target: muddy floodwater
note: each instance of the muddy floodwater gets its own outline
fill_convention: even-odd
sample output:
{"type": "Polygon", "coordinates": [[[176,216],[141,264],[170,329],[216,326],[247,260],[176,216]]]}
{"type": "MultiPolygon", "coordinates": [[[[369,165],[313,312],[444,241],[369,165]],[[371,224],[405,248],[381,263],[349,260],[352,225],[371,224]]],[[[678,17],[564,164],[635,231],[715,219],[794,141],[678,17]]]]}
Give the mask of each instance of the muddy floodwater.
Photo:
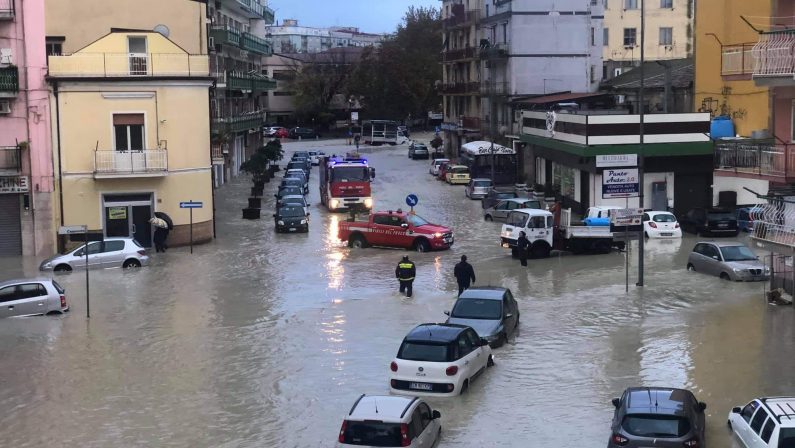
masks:
{"type": "MultiPolygon", "coordinates": [[[[389,364],[406,332],[419,323],[443,321],[458,292],[451,273],[461,254],[467,254],[477,273],[477,284],[510,287],[519,304],[522,319],[515,339],[495,352],[496,366],[480,377],[463,397],[431,401],[442,412],[443,447],[517,446],[604,447],[610,434],[611,400],[629,386],[666,386],[690,388],[707,406],[707,439],[710,447],[739,447],[725,427],[729,409],[760,395],[795,395],[795,343],[793,310],[765,304],[762,283],[731,283],[683,269],[696,238],[688,235],[682,241],[652,241],[647,244],[646,287],[624,289],[624,254],[552,257],[523,267],[498,245],[500,224],[483,221],[479,202],[465,199],[463,187],[444,184],[428,176],[428,161],[409,161],[405,146],[377,148],[365,154],[378,172],[373,186],[376,209],[402,208],[408,192],[419,195],[418,215],[453,228],[456,242],[451,251],[409,254],[418,266],[413,299],[399,296],[393,270],[405,250],[349,249],[336,240],[336,224],[345,215],[328,213],[319,206],[317,167],[311,174],[311,218],[309,234],[274,234],[272,183],[266,185],[262,221],[242,221],[250,181],[243,176],[217,190],[217,239],[209,244],[154,254],[151,267],[124,272],[117,269],[91,272],[91,316],[86,320],[83,274],[57,275],[57,280],[66,288],[72,312],[64,316],[0,320],[0,447],[168,447],[333,447],[343,417],[360,393],[388,394],[389,364]]],[[[0,279],[36,274],[39,259],[29,258],[0,259],[0,279]]],[[[317,148],[341,154],[345,147],[339,141],[287,143],[286,150],[317,148]]]]}

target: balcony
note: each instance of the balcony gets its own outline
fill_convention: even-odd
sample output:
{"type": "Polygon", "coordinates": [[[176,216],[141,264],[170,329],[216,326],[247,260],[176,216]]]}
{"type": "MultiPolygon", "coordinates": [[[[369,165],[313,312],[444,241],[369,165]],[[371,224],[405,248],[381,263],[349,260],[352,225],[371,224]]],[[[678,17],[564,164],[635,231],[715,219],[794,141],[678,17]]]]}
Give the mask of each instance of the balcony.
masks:
{"type": "Polygon", "coordinates": [[[0,20],[14,20],[15,16],[15,0],[0,0],[0,20]]]}
{"type": "Polygon", "coordinates": [[[182,53],[173,54],[159,53],[77,53],[67,56],[49,56],[49,77],[192,77],[209,77],[209,61],[207,55],[190,55],[182,53]]]}
{"type": "Polygon", "coordinates": [[[17,97],[19,90],[19,74],[18,67],[14,66],[8,66],[6,67],[0,67],[0,98],[6,98],[17,97]]]}
{"type": "Polygon", "coordinates": [[[254,112],[231,116],[217,118],[213,118],[212,123],[212,131],[215,133],[220,133],[224,132],[233,133],[242,132],[254,129],[260,129],[264,121],[264,113],[260,112],[254,112]]]}
{"type": "Polygon", "coordinates": [[[223,25],[215,25],[210,28],[209,36],[213,39],[214,44],[218,45],[220,44],[231,45],[237,47],[240,45],[240,35],[239,31],[223,25]]]}
{"type": "Polygon", "coordinates": [[[734,79],[750,79],[753,73],[754,61],[752,54],[754,43],[745,43],[734,45],[724,45],[721,50],[722,54],[721,61],[721,74],[724,78],[729,80],[734,79]]]}
{"type": "Polygon", "coordinates": [[[250,91],[257,91],[259,92],[276,89],[276,82],[262,75],[232,71],[228,71],[225,76],[226,86],[227,90],[250,91]]]}
{"type": "Polygon", "coordinates": [[[21,164],[22,159],[21,154],[21,148],[17,146],[10,146],[6,147],[0,147],[0,174],[11,174],[15,175],[20,173],[22,165],[21,164]]]}
{"type": "Polygon", "coordinates": [[[715,148],[715,168],[716,174],[732,175],[741,177],[765,179],[775,181],[786,181],[795,180],[795,146],[787,144],[779,144],[769,141],[759,141],[748,140],[732,142],[719,142],[715,148]]]}
{"type": "Polygon", "coordinates": [[[442,94],[451,95],[457,95],[478,94],[480,87],[480,83],[476,81],[474,82],[459,82],[444,84],[441,88],[442,94]]]}
{"type": "Polygon", "coordinates": [[[480,52],[480,58],[484,60],[490,60],[503,59],[509,56],[507,43],[496,43],[484,48],[482,48],[480,52]]]}
{"type": "Polygon", "coordinates": [[[753,71],[753,78],[757,85],[795,85],[795,33],[783,32],[772,34],[762,34],[759,41],[752,47],[753,71]]]}
{"type": "Polygon", "coordinates": [[[143,150],[124,151],[108,150],[95,150],[94,173],[94,178],[122,178],[145,177],[159,177],[168,175],[168,157],[166,149],[147,149],[143,150]]]}
{"type": "Polygon", "coordinates": [[[241,46],[244,50],[246,50],[263,55],[268,56],[272,56],[272,50],[270,42],[266,40],[254,35],[250,33],[246,32],[242,33],[241,46]]]}
{"type": "Polygon", "coordinates": [[[510,94],[510,86],[508,82],[495,82],[485,81],[481,83],[480,90],[481,95],[493,95],[502,96],[510,94]]]}
{"type": "Polygon", "coordinates": [[[466,10],[461,13],[456,14],[442,20],[443,26],[446,29],[450,29],[470,26],[476,24],[480,17],[480,10],[466,10]]]}
{"type": "Polygon", "coordinates": [[[468,59],[474,59],[478,57],[478,48],[474,47],[464,47],[466,48],[448,50],[443,53],[443,59],[445,62],[449,62],[468,59]]]}
{"type": "Polygon", "coordinates": [[[236,0],[237,4],[241,6],[243,11],[248,14],[249,18],[261,19],[265,20],[269,24],[273,24],[275,16],[272,9],[264,5],[258,0],[236,0]]]}

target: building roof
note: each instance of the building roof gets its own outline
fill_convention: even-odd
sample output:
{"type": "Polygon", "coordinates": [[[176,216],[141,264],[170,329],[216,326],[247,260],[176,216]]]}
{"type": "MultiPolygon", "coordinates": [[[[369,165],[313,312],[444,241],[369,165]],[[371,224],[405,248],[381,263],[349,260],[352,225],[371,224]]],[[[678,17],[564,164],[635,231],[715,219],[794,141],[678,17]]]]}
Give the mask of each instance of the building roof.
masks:
{"type": "Polygon", "coordinates": [[[512,103],[516,104],[537,105],[550,104],[596,97],[608,95],[604,92],[590,93],[561,92],[556,94],[545,95],[517,100],[512,103]]]}
{"type": "MultiPolygon", "coordinates": [[[[692,58],[684,58],[661,61],[652,61],[644,63],[644,69],[645,87],[652,89],[661,89],[665,87],[665,77],[666,65],[671,66],[671,85],[675,88],[688,88],[694,83],[694,63],[692,58]]],[[[640,86],[640,69],[637,67],[626,72],[621,75],[602,83],[601,87],[608,90],[631,89],[638,89],[640,86]]]]}

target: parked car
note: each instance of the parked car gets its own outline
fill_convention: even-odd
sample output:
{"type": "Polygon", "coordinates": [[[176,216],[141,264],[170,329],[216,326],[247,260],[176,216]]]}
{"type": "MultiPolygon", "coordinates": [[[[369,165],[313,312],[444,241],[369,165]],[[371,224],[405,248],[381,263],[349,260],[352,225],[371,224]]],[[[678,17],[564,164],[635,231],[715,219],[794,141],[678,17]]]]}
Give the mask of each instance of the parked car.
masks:
{"type": "Polygon", "coordinates": [[[300,178],[292,177],[284,177],[281,182],[279,187],[292,187],[301,188],[305,195],[308,192],[306,187],[305,180],[300,178]]]}
{"type": "Polygon", "coordinates": [[[755,399],[742,407],[734,407],[728,415],[728,426],[734,434],[746,448],[789,448],[795,446],[795,397],[764,397],[755,399]]]}
{"type": "Polygon", "coordinates": [[[301,195],[292,195],[288,196],[283,196],[278,202],[277,206],[289,206],[289,205],[302,207],[307,215],[309,214],[309,207],[310,205],[307,201],[305,196],[301,195]]]}
{"type": "Polygon", "coordinates": [[[279,187],[275,195],[277,202],[277,207],[282,205],[281,201],[283,197],[299,195],[302,196],[304,195],[303,188],[294,186],[287,186],[283,187],[279,187]]]}
{"type": "Polygon", "coordinates": [[[505,199],[500,201],[493,206],[484,210],[484,219],[487,221],[505,221],[511,211],[524,208],[544,210],[544,209],[540,201],[534,199],[520,198],[512,198],[510,199],[505,199]]]}
{"type": "Polygon", "coordinates": [[[432,160],[431,165],[429,169],[429,174],[430,174],[435,177],[438,177],[440,167],[443,163],[451,161],[449,159],[443,158],[437,158],[432,160]]]}
{"type": "Polygon", "coordinates": [[[409,146],[408,153],[408,157],[413,160],[420,159],[428,159],[430,155],[428,148],[425,144],[413,142],[409,146]]]}
{"type": "Polygon", "coordinates": [[[356,446],[429,448],[437,446],[441,437],[441,414],[422,399],[415,397],[385,396],[371,396],[362,394],[356,401],[342,423],[338,439],[337,447],[356,446]]]}
{"type": "Polygon", "coordinates": [[[768,280],[770,276],[770,269],[744,244],[737,242],[698,242],[688,257],[687,270],[699,272],[720,277],[722,279],[736,281],[759,281],[768,280]]]}
{"type": "Polygon", "coordinates": [[[282,138],[288,138],[289,134],[289,130],[285,128],[281,128],[276,131],[272,137],[281,139],[282,138]]]}
{"type": "Polygon", "coordinates": [[[448,167],[454,164],[454,162],[450,161],[446,161],[448,162],[442,162],[439,167],[438,174],[438,180],[446,180],[446,172],[448,167]]]}
{"type": "Polygon", "coordinates": [[[622,209],[625,207],[615,206],[594,206],[587,209],[583,219],[583,224],[587,226],[610,226],[611,216],[616,210],[622,209]]]}
{"type": "Polygon", "coordinates": [[[682,238],[682,231],[678,222],[672,213],[665,211],[649,211],[642,215],[645,236],[649,238],[682,238]]]}
{"type": "Polygon", "coordinates": [[[280,126],[272,126],[268,127],[264,127],[263,131],[266,136],[271,137],[281,138],[280,133],[283,133],[285,137],[289,131],[285,128],[280,126]]]}
{"type": "Polygon", "coordinates": [[[445,180],[447,183],[452,185],[457,184],[461,184],[465,185],[469,183],[470,179],[469,167],[462,165],[454,165],[448,166],[445,170],[445,180]]]}
{"type": "Polygon", "coordinates": [[[322,157],[325,156],[325,152],[321,151],[309,151],[310,161],[312,165],[317,166],[318,166],[322,157]]]}
{"type": "Polygon", "coordinates": [[[300,139],[298,138],[304,139],[311,138],[313,139],[319,137],[319,134],[315,133],[317,132],[311,128],[295,127],[289,130],[288,137],[292,139],[300,139]]]}
{"type": "Polygon", "coordinates": [[[736,210],[739,231],[752,232],[754,228],[754,221],[760,217],[758,215],[762,213],[761,207],[753,207],[743,207],[736,210]]]}
{"type": "Polygon", "coordinates": [[[275,228],[276,232],[308,232],[309,228],[309,214],[302,206],[292,205],[286,205],[282,204],[273,215],[275,222],[275,228]]]}
{"type": "Polygon", "coordinates": [[[471,199],[481,199],[487,195],[489,191],[492,187],[492,183],[490,179],[484,178],[474,178],[469,181],[465,190],[465,196],[471,199]]]}
{"type": "Polygon", "coordinates": [[[307,165],[304,161],[291,161],[286,165],[286,170],[296,169],[300,169],[304,171],[305,175],[308,177],[310,174],[309,168],[308,170],[307,165]]]}
{"type": "Polygon", "coordinates": [[[295,151],[291,157],[293,161],[294,160],[298,158],[307,159],[309,159],[310,155],[311,154],[307,151],[295,151]]]}
{"type": "Polygon", "coordinates": [[[491,347],[495,348],[504,344],[511,336],[518,326],[520,314],[517,303],[509,289],[498,287],[473,287],[464,291],[455,303],[451,311],[444,311],[449,317],[445,323],[469,326],[475,330],[480,338],[486,339],[491,347]]]}
{"type": "Polygon", "coordinates": [[[467,326],[451,324],[438,324],[429,323],[419,325],[410,331],[401,344],[396,357],[390,364],[391,375],[390,382],[390,391],[395,394],[403,394],[423,396],[452,396],[465,393],[472,381],[494,364],[491,349],[487,340],[479,338],[474,330],[467,326]]]}
{"type": "Polygon", "coordinates": [[[706,404],[699,402],[691,391],[683,389],[655,387],[633,387],[625,390],[621,397],[612,399],[615,409],[611,427],[612,432],[607,448],[627,448],[650,447],[703,448],[705,444],[705,414],[706,404]]]}
{"type": "MultiPolygon", "coordinates": [[[[149,266],[149,258],[144,247],[133,238],[108,238],[103,241],[88,242],[88,268],[111,268],[115,267],[130,268],[145,266],[149,266]]],[[[63,255],[57,255],[43,261],[40,265],[40,271],[70,272],[75,269],[84,269],[86,265],[85,244],[63,255]]]]}
{"type": "Polygon", "coordinates": [[[299,169],[291,169],[286,172],[282,181],[282,185],[285,185],[285,181],[289,179],[294,180],[298,180],[302,185],[304,189],[304,194],[309,194],[309,182],[307,177],[303,171],[299,169]]]}
{"type": "Polygon", "coordinates": [[[33,278],[31,279],[19,279],[0,282],[0,318],[37,315],[58,314],[70,311],[65,296],[65,290],[56,281],[45,278],[33,278]]]}
{"type": "Polygon", "coordinates": [[[497,204],[500,200],[514,198],[518,198],[519,196],[517,192],[513,188],[509,189],[496,187],[493,187],[488,193],[481,201],[482,208],[485,209],[492,207],[497,204]]]}
{"type": "Polygon", "coordinates": [[[300,156],[295,156],[291,159],[290,163],[296,163],[303,164],[305,168],[305,171],[307,174],[311,172],[311,169],[312,165],[308,155],[308,153],[306,157],[300,156]]]}
{"type": "Polygon", "coordinates": [[[689,211],[679,219],[679,224],[684,231],[701,235],[710,235],[737,236],[739,232],[738,223],[736,215],[730,210],[722,208],[696,208],[689,211]]]}

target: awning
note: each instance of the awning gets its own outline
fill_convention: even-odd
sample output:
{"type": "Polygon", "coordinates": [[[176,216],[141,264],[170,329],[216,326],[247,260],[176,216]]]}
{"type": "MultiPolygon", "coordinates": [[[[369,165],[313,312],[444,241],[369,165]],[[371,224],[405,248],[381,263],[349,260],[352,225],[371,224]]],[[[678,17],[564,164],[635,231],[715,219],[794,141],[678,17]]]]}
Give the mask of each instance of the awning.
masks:
{"type": "MultiPolygon", "coordinates": [[[[462,150],[468,154],[473,155],[485,155],[492,154],[492,142],[484,141],[472,141],[474,142],[469,142],[462,145],[462,150]]],[[[495,143],[493,146],[493,154],[516,154],[515,150],[495,143]]]]}

